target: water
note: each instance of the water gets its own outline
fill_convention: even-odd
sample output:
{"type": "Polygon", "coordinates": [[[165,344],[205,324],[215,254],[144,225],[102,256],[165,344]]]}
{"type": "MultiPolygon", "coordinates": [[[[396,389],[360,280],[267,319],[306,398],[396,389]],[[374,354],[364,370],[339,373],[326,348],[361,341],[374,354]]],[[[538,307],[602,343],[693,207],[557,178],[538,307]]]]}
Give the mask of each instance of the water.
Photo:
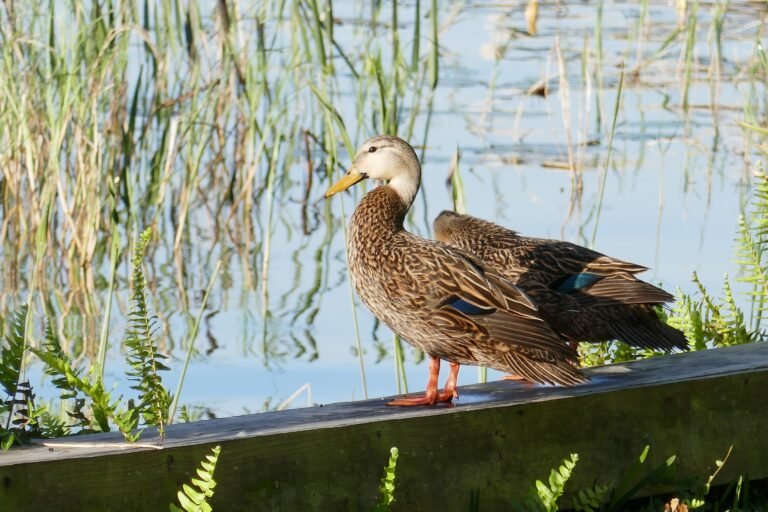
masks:
{"type": "MultiPolygon", "coordinates": [[[[606,2],[602,17],[602,91],[582,75],[584,59],[595,66],[596,4],[574,1],[541,5],[537,36],[524,35],[523,4],[441,3],[441,74],[426,145],[422,197],[417,199],[409,228],[427,236],[431,219],[452,204],[446,181],[452,153],[459,147],[469,212],[532,236],[561,238],[588,245],[595,231],[594,248],[609,255],[653,267],[644,277],[671,290],[695,291],[690,276],[695,270],[706,287],[719,292],[725,272],[733,273],[732,248],[738,217],[749,197],[753,163],[760,160],[736,123],[744,118],[743,106],[751,94],[764,99],[764,85],[748,80],[743,67],[753,56],[767,6],[756,2],[731,2],[725,21],[722,43],[723,62],[719,84],[707,74],[714,46],[708,40],[713,5],[701,5],[694,54],[697,61],[687,99],[692,108],[683,112],[684,36],[657,53],[679,22],[668,2],[648,2],[646,13],[638,2],[606,2]],[[582,199],[573,200],[571,173],[541,164],[569,161],[555,42],[564,57],[570,104],[571,145],[584,170],[582,199]],[[599,221],[594,231],[600,184],[608,153],[608,138],[622,62],[627,71],[599,221]],[[549,78],[550,92],[546,98],[521,94],[542,78],[549,78]],[[602,112],[602,127],[596,124],[598,101],[602,112]],[[720,109],[710,108],[715,97],[720,109]]],[[[188,221],[191,243],[182,250],[182,265],[163,243],[147,261],[153,302],[173,371],[164,378],[173,387],[185,354],[182,346],[216,261],[223,257],[223,272],[213,286],[180,403],[202,407],[219,416],[273,408],[307,383],[311,396],[304,391],[287,405],[298,406],[363,398],[346,274],[339,198],[331,199],[332,225],[325,222],[323,193],[329,184],[318,175],[308,196],[307,233],[300,200],[307,167],[302,155],[290,169],[284,193],[276,203],[265,299],[261,289],[260,254],[266,216],[262,210],[252,219],[257,237],[228,235],[238,225],[220,225],[206,208],[205,190],[192,205],[188,221]]],[[[390,332],[360,304],[357,308],[369,397],[397,393],[390,332]]],[[[115,334],[109,354],[107,381],[128,394],[118,342],[124,328],[128,294],[122,284],[111,327],[115,334]]],[[[335,4],[333,13],[342,23],[334,29],[340,44],[353,41],[359,14],[350,4],[335,4]]],[[[406,345],[406,372],[410,391],[423,390],[427,365],[406,345]]],[[[98,322],[73,314],[63,322],[74,339],[97,331],[98,322]]],[[[400,10],[401,38],[409,37],[412,17],[410,6],[400,10]]],[[[419,145],[426,121],[424,113],[418,117],[413,142],[419,145]]],[[[463,367],[459,383],[476,382],[477,370],[463,367]]],[[[33,385],[50,390],[38,370],[32,369],[33,385]]],[[[344,199],[347,216],[360,196],[358,191],[344,199]]],[[[344,114],[354,112],[351,96],[338,105],[344,114]]],[[[346,116],[351,133],[357,133],[352,115],[346,116]]]]}

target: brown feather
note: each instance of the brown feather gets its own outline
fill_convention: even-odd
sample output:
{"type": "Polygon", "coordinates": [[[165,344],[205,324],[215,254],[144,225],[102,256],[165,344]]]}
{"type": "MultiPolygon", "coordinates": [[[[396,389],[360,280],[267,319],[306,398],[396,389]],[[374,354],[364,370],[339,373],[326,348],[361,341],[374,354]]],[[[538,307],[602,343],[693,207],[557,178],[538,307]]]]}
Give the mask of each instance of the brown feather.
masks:
{"type": "Polygon", "coordinates": [[[661,322],[651,307],[674,301],[674,297],[660,288],[638,279],[635,274],[645,271],[646,267],[613,258],[587,248],[563,241],[525,237],[493,223],[465,215],[444,211],[435,219],[434,228],[437,239],[474,255],[522,289],[539,305],[540,313],[562,336],[574,341],[603,341],[619,339],[635,346],[668,350],[675,348],[687,349],[688,343],[681,332],[661,322]],[[593,283],[571,291],[562,291],[558,285],[570,277],[584,272],[601,277],[593,283]]]}
{"type": "Polygon", "coordinates": [[[568,385],[585,381],[578,369],[571,365],[577,355],[563,337],[553,330],[529,296],[512,282],[490,268],[477,257],[437,241],[423,239],[403,230],[403,219],[408,208],[392,188],[386,185],[372,190],[361,200],[349,223],[348,250],[350,271],[357,292],[368,308],[384,323],[409,342],[433,356],[461,364],[480,364],[508,372],[515,372],[532,381],[568,385]],[[479,308],[483,314],[467,314],[451,305],[457,299],[479,308]]]}

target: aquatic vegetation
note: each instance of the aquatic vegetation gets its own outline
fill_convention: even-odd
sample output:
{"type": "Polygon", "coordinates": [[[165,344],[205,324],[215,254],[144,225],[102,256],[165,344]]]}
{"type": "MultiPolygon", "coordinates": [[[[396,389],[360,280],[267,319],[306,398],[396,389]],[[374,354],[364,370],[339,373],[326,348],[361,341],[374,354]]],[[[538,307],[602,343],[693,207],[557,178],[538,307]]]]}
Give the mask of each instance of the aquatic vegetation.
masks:
{"type": "MultiPolygon", "coordinates": [[[[365,396],[372,390],[407,392],[407,374],[424,356],[405,349],[356,305],[341,249],[346,213],[319,200],[323,189],[343,169],[356,142],[374,133],[399,134],[414,144],[428,176],[422,198],[407,218],[410,230],[427,235],[433,214],[450,206],[533,233],[577,241],[611,253],[625,246],[641,252],[639,261],[660,270],[648,280],[679,288],[677,306],[660,314],[686,332],[697,350],[766,339],[765,178],[754,171],[765,158],[768,63],[765,50],[764,6],[757,2],[675,2],[675,6],[652,3],[518,2],[513,10],[468,2],[347,2],[326,0],[246,2],[142,2],[135,0],[5,2],[0,9],[0,267],[0,446],[5,449],[31,438],[119,429],[130,439],[143,427],[201,418],[205,398],[183,387],[201,364],[227,364],[227,380],[208,382],[225,387],[235,404],[207,412],[228,414],[272,394],[285,398],[297,385],[257,380],[268,371],[331,361],[334,379],[309,377],[318,400],[365,396]],[[156,233],[144,256],[143,307],[134,302],[134,240],[145,225],[156,233]],[[371,352],[379,363],[393,357],[396,377],[383,386],[371,376],[371,352]],[[173,393],[158,379],[164,366],[183,368],[173,393]],[[133,391],[124,372],[127,338],[133,346],[133,391]],[[725,240],[736,232],[736,261],[728,266],[725,240]],[[336,313],[352,304],[353,320],[338,323],[336,313]],[[449,194],[442,186],[446,170],[452,186],[449,194]]],[[[677,494],[687,507],[746,508],[748,480],[738,480],[714,497],[677,494]]],[[[585,366],[654,355],[613,343],[583,348],[585,366]]],[[[567,459],[542,486],[551,505],[576,459],[567,459]]],[[[613,493],[608,484],[577,491],[583,511],[613,493]]],[[[390,459],[381,500],[394,498],[394,461],[390,459]]]]}
{"type": "Polygon", "coordinates": [[[159,372],[170,369],[161,361],[166,357],[159,353],[154,318],[149,314],[144,269],[144,258],[152,233],[148,228],[138,238],[132,259],[133,303],[130,312],[131,321],[125,333],[126,379],[133,383],[132,388],[138,392],[137,397],[125,400],[106,388],[103,378],[103,367],[93,364],[87,368],[80,365],[63,349],[59,338],[52,328],[55,318],[49,318],[45,328],[45,342],[39,347],[25,345],[28,308],[22,305],[12,319],[4,344],[0,344],[0,362],[5,363],[0,374],[0,384],[8,397],[0,405],[0,420],[6,422],[0,428],[0,439],[3,450],[34,437],[46,438],[85,433],[108,432],[115,426],[129,442],[138,440],[144,427],[156,426],[162,441],[165,425],[172,421],[169,411],[173,397],[164,385],[159,372]],[[27,350],[43,364],[45,373],[51,377],[52,384],[60,393],[61,406],[55,409],[41,404],[28,381],[21,382],[22,369],[27,358],[27,350]]]}
{"type": "Polygon", "coordinates": [[[150,253],[149,293],[158,296],[158,327],[171,350],[177,346],[178,320],[187,333],[196,334],[191,291],[200,286],[201,276],[221,263],[224,276],[239,276],[224,282],[216,295],[233,288],[243,292],[232,307],[247,310],[253,300],[259,314],[242,343],[257,342],[266,365],[291,353],[290,335],[298,344],[297,353],[309,353],[314,334],[309,332],[324,294],[336,284],[328,267],[336,220],[329,208],[312,200],[320,182],[328,179],[356,138],[369,129],[412,134],[423,126],[417,121],[430,107],[438,81],[438,2],[417,2],[407,12],[413,32],[399,29],[405,8],[395,4],[348,11],[339,19],[331,1],[298,2],[270,1],[251,8],[235,2],[171,4],[123,1],[80,5],[33,1],[0,11],[0,74],[14,80],[4,80],[0,111],[3,172],[0,182],[4,298],[2,314],[24,303],[31,303],[29,323],[55,311],[59,321],[53,327],[66,349],[90,355],[97,341],[99,366],[103,367],[121,340],[108,339],[109,320],[125,321],[129,277],[123,272],[128,243],[139,225],[155,227],[158,247],[150,253]],[[281,259],[288,239],[294,262],[314,253],[309,265],[296,265],[292,289],[283,289],[283,264],[273,281],[275,251],[281,259]],[[294,200],[299,188],[302,236],[295,233],[294,200]],[[301,328],[295,337],[289,328],[293,323],[301,328]],[[301,294],[303,306],[297,309],[294,298],[301,294]]]}
{"type": "MultiPolygon", "coordinates": [[[[0,108],[0,289],[0,324],[7,325],[18,307],[28,303],[24,345],[43,346],[45,318],[66,354],[99,372],[121,356],[131,302],[130,253],[140,226],[151,226],[157,235],[147,255],[147,293],[153,302],[161,354],[184,359],[184,369],[244,358],[267,374],[259,389],[280,369],[318,360],[317,367],[352,353],[358,365],[333,392],[315,387],[318,398],[364,396],[383,385],[372,378],[371,364],[394,360],[387,388],[405,390],[407,373],[423,359],[361,312],[349,288],[341,249],[347,211],[318,200],[328,181],[347,165],[350,148],[372,133],[396,133],[414,143],[429,179],[407,222],[412,231],[428,236],[432,217],[453,201],[473,214],[533,233],[577,241],[614,254],[629,220],[641,263],[659,269],[654,278],[695,298],[699,286],[685,277],[693,269],[708,291],[721,282],[712,260],[678,264],[682,253],[717,254],[731,228],[708,213],[716,207],[721,220],[749,198],[753,165],[764,147],[766,57],[761,38],[761,6],[720,0],[661,7],[646,1],[620,7],[606,2],[563,4],[572,23],[561,24],[563,11],[533,0],[508,10],[458,2],[378,2],[362,5],[344,1],[175,3],[126,0],[78,4],[33,1],[0,8],[0,108]],[[461,154],[461,173],[451,173],[453,197],[441,185],[454,151],[461,154]],[[354,311],[349,322],[333,322],[340,304],[354,311]],[[643,212],[642,227],[631,223],[637,211],[643,212]]],[[[275,391],[246,391],[221,413],[233,413],[241,400],[256,409],[269,393],[287,397],[299,385],[278,383],[275,391]]],[[[752,321],[735,265],[729,271],[735,305],[752,321]]],[[[585,362],[638,356],[620,347],[585,362]]],[[[43,370],[34,357],[27,369],[33,381],[43,370]]],[[[230,374],[244,381],[254,373],[242,367],[230,374]]]]}

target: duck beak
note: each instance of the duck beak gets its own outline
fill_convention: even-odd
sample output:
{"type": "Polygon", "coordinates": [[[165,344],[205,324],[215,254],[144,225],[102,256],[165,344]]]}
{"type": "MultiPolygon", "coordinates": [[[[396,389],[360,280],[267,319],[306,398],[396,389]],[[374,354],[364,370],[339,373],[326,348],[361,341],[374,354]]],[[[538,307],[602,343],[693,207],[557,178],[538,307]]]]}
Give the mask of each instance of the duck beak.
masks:
{"type": "Polygon", "coordinates": [[[361,181],[367,177],[364,173],[360,173],[357,168],[353,165],[345,175],[329,188],[325,194],[326,198],[330,197],[335,194],[343,191],[361,181]]]}

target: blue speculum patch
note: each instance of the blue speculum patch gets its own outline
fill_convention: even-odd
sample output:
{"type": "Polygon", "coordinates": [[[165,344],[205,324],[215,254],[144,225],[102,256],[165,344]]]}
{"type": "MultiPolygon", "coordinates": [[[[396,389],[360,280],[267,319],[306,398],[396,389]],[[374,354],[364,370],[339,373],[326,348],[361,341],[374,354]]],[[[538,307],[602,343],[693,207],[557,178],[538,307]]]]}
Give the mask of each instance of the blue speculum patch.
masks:
{"type": "Polygon", "coordinates": [[[566,293],[574,292],[587,287],[602,279],[604,276],[588,273],[580,273],[578,274],[571,274],[555,282],[552,287],[557,290],[566,293]]]}
{"type": "Polygon", "coordinates": [[[491,313],[494,310],[482,308],[474,305],[462,299],[456,299],[447,303],[447,304],[461,312],[467,315],[482,315],[491,313]]]}

